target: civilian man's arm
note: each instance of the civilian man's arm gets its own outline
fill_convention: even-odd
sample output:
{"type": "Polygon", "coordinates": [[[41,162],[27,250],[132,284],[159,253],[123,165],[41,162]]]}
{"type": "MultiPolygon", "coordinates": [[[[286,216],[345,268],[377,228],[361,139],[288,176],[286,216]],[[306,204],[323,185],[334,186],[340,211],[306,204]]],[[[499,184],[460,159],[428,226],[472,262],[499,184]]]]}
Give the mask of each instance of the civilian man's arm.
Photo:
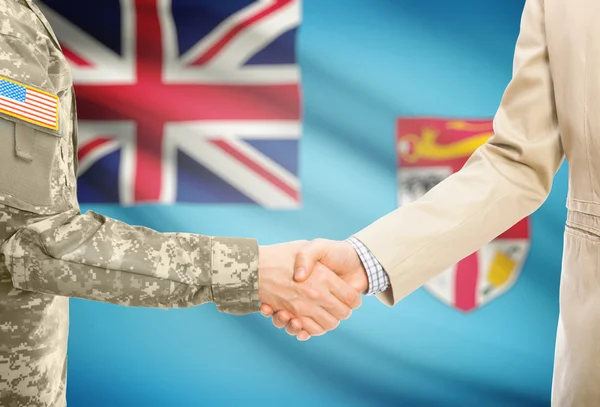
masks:
{"type": "Polygon", "coordinates": [[[474,252],[538,208],[548,196],[554,176],[564,156],[555,110],[552,79],[549,67],[549,56],[546,43],[543,0],[526,0],[520,32],[516,47],[513,77],[505,92],[494,120],[495,135],[475,152],[462,169],[439,184],[420,199],[385,216],[355,235],[369,248],[389,275],[392,286],[378,297],[388,305],[392,305],[456,262],[474,252]]]}

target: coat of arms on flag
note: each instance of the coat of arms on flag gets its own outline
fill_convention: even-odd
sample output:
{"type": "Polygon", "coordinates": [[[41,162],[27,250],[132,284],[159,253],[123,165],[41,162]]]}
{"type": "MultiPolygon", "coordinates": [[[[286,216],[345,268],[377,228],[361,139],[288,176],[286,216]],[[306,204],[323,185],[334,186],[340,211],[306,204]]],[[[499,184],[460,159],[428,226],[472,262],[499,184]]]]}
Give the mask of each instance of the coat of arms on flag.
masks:
{"type": "Polygon", "coordinates": [[[51,24],[70,64],[78,102],[79,128],[79,171],[78,194],[80,202],[131,205],[143,203],[249,203],[271,208],[297,208],[300,204],[300,187],[298,177],[298,143],[301,129],[300,116],[299,68],[296,59],[296,31],[300,23],[300,0],[39,0],[38,5],[51,24]]]}
{"type": "MultiPolygon", "coordinates": [[[[399,205],[405,205],[418,199],[451,174],[460,170],[472,153],[493,135],[492,120],[457,120],[400,118],[397,123],[397,149],[398,161],[399,205]]],[[[481,249],[451,267],[432,279],[424,286],[427,291],[444,303],[464,312],[472,311],[503,294],[513,286],[519,275],[528,253],[530,244],[530,234],[529,219],[525,218],[481,249]]]]}

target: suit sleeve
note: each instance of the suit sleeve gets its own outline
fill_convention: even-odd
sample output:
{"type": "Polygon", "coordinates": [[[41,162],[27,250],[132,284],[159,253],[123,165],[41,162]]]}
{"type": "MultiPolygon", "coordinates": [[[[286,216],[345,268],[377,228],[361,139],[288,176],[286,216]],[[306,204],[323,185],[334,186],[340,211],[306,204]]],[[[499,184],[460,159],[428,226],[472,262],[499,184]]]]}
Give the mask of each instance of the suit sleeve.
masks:
{"type": "Polygon", "coordinates": [[[129,306],[167,308],[188,307],[214,301],[220,311],[238,315],[258,311],[258,246],[254,239],[213,237],[187,233],[159,233],[148,228],[129,225],[93,212],[81,214],[75,209],[66,212],[44,218],[20,228],[2,247],[6,265],[11,273],[14,287],[24,290],[94,300],[129,306]]]}
{"type": "Polygon", "coordinates": [[[513,77],[504,94],[494,120],[494,136],[476,151],[461,170],[446,179],[418,200],[383,217],[356,234],[378,259],[390,277],[391,287],[378,297],[386,304],[392,305],[459,260],[471,254],[541,206],[550,192],[553,179],[561,164],[564,156],[557,120],[545,33],[543,0],[527,0],[523,12],[520,31],[515,50],[513,77]]]}

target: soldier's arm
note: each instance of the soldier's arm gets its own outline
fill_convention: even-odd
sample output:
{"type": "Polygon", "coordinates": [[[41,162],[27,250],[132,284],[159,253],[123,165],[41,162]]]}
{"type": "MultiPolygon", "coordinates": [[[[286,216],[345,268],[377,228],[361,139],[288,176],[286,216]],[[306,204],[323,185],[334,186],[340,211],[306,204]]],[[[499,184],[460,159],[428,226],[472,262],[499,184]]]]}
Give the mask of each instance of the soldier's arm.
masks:
{"type": "Polygon", "coordinates": [[[203,235],[179,233],[159,233],[148,228],[132,226],[90,211],[82,215],[74,209],[55,215],[46,217],[22,227],[3,245],[5,263],[11,273],[14,286],[19,289],[101,301],[124,305],[167,308],[191,306],[213,301],[221,311],[238,314],[254,312],[258,309],[258,246],[253,239],[208,237],[203,235]]]}
{"type": "Polygon", "coordinates": [[[80,214],[76,196],[76,128],[71,77],[66,60],[34,13],[23,13],[24,7],[15,6],[0,10],[0,17],[5,23],[0,25],[0,241],[5,264],[12,276],[14,286],[20,289],[135,306],[160,307],[183,307],[214,301],[221,311],[237,314],[258,311],[257,272],[258,246],[254,240],[218,238],[191,234],[162,234],[146,228],[130,226],[92,212],[80,214]]]}
{"type": "MultiPolygon", "coordinates": [[[[258,311],[258,245],[253,239],[220,238],[184,233],[159,233],[148,228],[131,226],[92,212],[80,213],[76,192],[77,130],[71,75],[67,62],[56,41],[37,15],[16,2],[9,2],[11,7],[0,8],[0,85],[0,239],[1,247],[0,268],[8,267],[15,287],[19,289],[134,306],[159,307],[186,307],[213,301],[222,312],[241,314],[258,311]]],[[[291,260],[304,242],[290,242],[276,247],[262,248],[261,271],[261,298],[280,309],[285,308],[310,318],[325,329],[333,329],[360,301],[359,295],[327,268],[310,284],[296,284],[291,281],[291,260]]]]}

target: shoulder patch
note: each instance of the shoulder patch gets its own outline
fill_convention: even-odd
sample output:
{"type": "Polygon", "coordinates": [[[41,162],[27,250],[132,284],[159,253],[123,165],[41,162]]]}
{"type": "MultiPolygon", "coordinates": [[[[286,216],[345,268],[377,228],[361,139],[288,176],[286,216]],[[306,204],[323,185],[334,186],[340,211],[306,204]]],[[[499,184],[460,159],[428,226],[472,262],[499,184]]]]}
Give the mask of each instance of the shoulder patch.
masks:
{"type": "Polygon", "coordinates": [[[0,75],[0,113],[15,117],[27,122],[43,127],[58,131],[58,111],[59,101],[58,97],[42,90],[17,82],[0,75]]]}

